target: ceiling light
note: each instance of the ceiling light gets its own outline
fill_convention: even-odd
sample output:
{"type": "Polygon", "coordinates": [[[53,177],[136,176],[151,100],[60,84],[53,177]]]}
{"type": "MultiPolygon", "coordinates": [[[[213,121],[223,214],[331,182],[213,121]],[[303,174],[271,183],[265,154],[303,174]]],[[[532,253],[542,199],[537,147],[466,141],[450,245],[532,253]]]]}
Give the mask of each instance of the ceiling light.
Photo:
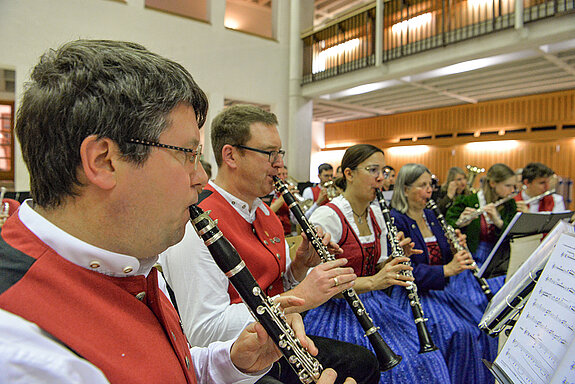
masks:
{"type": "Polygon", "coordinates": [[[387,149],[387,152],[392,155],[401,156],[410,156],[419,155],[427,153],[430,149],[430,147],[426,145],[414,145],[412,146],[403,146],[391,147],[387,149]]]}
{"type": "Polygon", "coordinates": [[[504,140],[500,141],[496,141],[474,142],[466,144],[466,150],[477,152],[499,152],[512,150],[516,149],[519,145],[519,141],[513,140],[504,140]]]}

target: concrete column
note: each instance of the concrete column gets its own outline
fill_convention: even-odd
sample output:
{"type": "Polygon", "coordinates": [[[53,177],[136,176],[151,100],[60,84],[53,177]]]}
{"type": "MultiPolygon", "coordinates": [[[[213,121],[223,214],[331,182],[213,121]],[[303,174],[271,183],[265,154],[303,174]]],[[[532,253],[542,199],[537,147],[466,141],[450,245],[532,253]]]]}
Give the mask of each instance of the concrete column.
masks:
{"type": "Polygon", "coordinates": [[[224,108],[224,95],[216,92],[211,92],[208,94],[209,108],[206,123],[200,131],[201,139],[203,146],[203,159],[211,164],[212,168],[212,178],[215,178],[217,171],[217,167],[210,137],[211,133],[211,123],[214,117],[218,115],[224,108]]]}

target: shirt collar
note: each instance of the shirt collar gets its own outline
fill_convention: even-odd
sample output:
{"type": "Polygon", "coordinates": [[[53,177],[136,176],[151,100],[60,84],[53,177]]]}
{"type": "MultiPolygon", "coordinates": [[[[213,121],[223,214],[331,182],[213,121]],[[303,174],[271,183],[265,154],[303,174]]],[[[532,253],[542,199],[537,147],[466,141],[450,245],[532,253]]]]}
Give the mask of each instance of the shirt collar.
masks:
{"type": "Polygon", "coordinates": [[[67,233],[46,219],[32,208],[32,199],[24,201],[18,212],[20,221],[36,236],[65,259],[77,265],[106,275],[120,277],[139,275],[147,275],[156,262],[158,257],[154,257],[147,259],[139,259],[134,257],[113,252],[91,245],[67,233]]]}
{"type": "Polygon", "coordinates": [[[252,223],[255,221],[257,208],[260,208],[263,213],[267,216],[270,216],[270,211],[265,203],[259,198],[257,198],[253,201],[251,210],[248,203],[236,197],[222,188],[217,185],[213,181],[209,180],[209,185],[213,187],[247,222],[252,223]]]}

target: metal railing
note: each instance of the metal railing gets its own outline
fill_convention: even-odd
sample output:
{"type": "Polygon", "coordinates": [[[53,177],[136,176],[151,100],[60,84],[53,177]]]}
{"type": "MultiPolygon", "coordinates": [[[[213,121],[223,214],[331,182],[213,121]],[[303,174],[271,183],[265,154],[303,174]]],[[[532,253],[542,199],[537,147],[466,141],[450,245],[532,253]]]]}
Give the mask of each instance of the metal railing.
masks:
{"type": "MultiPolygon", "coordinates": [[[[303,35],[303,84],[333,77],[341,74],[376,65],[376,46],[382,46],[382,62],[388,61],[502,30],[515,27],[516,0],[389,0],[384,3],[382,15],[377,15],[376,5],[356,11],[347,18],[335,22],[320,30],[303,35]],[[376,17],[382,17],[382,40],[381,45],[376,41],[376,17]]],[[[575,0],[520,0],[523,6],[523,24],[575,10],[575,0]]]]}

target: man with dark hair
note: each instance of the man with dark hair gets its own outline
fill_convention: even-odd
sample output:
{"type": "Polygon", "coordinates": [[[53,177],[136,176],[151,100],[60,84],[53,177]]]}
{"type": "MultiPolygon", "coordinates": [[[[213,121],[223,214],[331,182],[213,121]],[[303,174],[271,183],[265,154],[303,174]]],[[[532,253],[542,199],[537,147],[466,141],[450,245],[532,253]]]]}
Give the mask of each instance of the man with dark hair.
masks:
{"type": "Polygon", "coordinates": [[[396,172],[394,168],[388,165],[386,165],[383,170],[384,170],[384,174],[383,187],[382,186],[383,191],[390,191],[394,189],[396,172]]]}
{"type": "MultiPolygon", "coordinates": [[[[259,198],[268,194],[274,189],[273,178],[283,166],[283,152],[275,115],[250,105],[235,105],[224,110],[213,120],[211,136],[218,167],[216,179],[207,186],[201,194],[199,206],[210,211],[212,218],[219,220],[220,230],[235,247],[263,290],[271,297],[289,294],[304,299],[305,303],[289,309],[299,312],[318,306],[345,289],[352,287],[356,276],[351,268],[343,267],[347,260],[341,259],[319,264],[319,257],[305,238],[291,260],[281,223],[274,212],[259,198]]],[[[211,341],[232,339],[251,320],[251,316],[224,274],[217,266],[203,242],[189,227],[183,241],[164,252],[160,259],[168,283],[174,291],[186,334],[193,345],[205,345],[211,341]]],[[[320,351],[317,357],[324,367],[332,367],[343,377],[350,376],[361,382],[377,382],[379,378],[377,361],[372,353],[362,347],[333,340],[311,337],[320,351]]],[[[273,376],[282,382],[293,383],[300,382],[282,358],[273,376]]],[[[320,231],[319,235],[333,252],[340,252],[339,247],[320,231]]]]}
{"type": "MultiPolygon", "coordinates": [[[[182,239],[189,218],[188,207],[196,202],[208,178],[199,163],[201,152],[199,128],[204,124],[208,103],[205,94],[181,65],[150,52],[140,45],[116,41],[78,40],[46,53],[33,71],[18,113],[16,131],[31,178],[32,200],[27,200],[2,228],[0,243],[0,381],[35,383],[210,383],[253,382],[280,355],[259,324],[251,324],[234,340],[201,348],[190,348],[182,331],[177,313],[160,287],[163,281],[153,266],[159,253],[182,239]]],[[[298,318],[294,316],[293,321],[303,343],[316,350],[303,334],[298,318]]]]}
{"type": "Polygon", "coordinates": [[[546,192],[550,190],[550,181],[554,173],[552,169],[541,163],[537,162],[533,162],[526,165],[523,169],[521,175],[523,185],[523,189],[515,198],[518,209],[523,212],[532,212],[532,213],[549,211],[552,212],[562,212],[566,211],[562,196],[554,193],[543,196],[546,192]],[[525,202],[532,201],[528,204],[525,202]]]}
{"type": "Polygon", "coordinates": [[[335,189],[335,186],[330,183],[333,179],[333,167],[327,163],[321,163],[318,168],[318,177],[320,181],[317,185],[308,187],[302,192],[302,196],[305,200],[309,200],[313,201],[313,205],[306,211],[306,216],[310,217],[313,212],[318,207],[328,203],[329,201],[328,188],[332,188],[335,189]]]}

